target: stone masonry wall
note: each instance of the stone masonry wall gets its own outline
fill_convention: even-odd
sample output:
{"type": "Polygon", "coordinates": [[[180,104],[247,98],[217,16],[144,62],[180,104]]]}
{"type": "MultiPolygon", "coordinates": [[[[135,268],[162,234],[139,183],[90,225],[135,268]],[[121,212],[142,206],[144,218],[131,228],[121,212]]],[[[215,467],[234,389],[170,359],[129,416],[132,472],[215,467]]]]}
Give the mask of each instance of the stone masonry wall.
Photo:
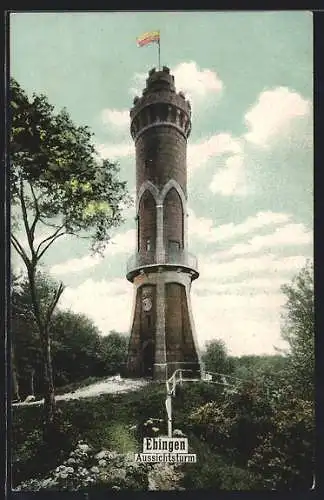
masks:
{"type": "Polygon", "coordinates": [[[177,180],[186,195],[187,172],[186,174],[186,141],[182,134],[174,128],[168,125],[164,126],[153,127],[144,132],[138,139],[136,143],[136,178],[137,186],[140,187],[145,180],[149,180],[160,188],[166,184],[171,179],[177,180]]]}

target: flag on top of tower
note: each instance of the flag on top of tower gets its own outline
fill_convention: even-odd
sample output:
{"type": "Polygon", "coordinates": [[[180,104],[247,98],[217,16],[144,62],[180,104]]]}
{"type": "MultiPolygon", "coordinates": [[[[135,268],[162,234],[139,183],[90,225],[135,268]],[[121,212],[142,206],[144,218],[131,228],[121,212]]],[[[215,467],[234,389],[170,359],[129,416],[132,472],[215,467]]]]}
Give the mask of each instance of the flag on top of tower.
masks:
{"type": "Polygon", "coordinates": [[[136,39],[138,47],[141,47],[146,45],[150,43],[156,42],[159,43],[160,41],[160,31],[158,30],[154,31],[147,32],[142,35],[136,39]]]}

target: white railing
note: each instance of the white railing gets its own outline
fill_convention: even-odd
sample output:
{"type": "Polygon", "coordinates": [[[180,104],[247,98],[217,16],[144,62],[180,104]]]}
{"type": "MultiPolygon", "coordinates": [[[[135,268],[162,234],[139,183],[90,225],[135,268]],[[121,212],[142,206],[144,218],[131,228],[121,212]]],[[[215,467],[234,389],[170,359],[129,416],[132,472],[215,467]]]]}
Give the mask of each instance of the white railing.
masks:
{"type": "Polygon", "coordinates": [[[177,383],[181,385],[185,382],[196,382],[201,381],[218,385],[221,385],[226,388],[230,388],[231,393],[235,393],[237,390],[237,384],[240,379],[226,374],[201,371],[201,377],[195,377],[195,373],[191,370],[187,369],[177,369],[170,378],[166,380],[166,402],[165,400],[167,414],[168,432],[168,437],[172,437],[172,397],[175,395],[177,383]],[[235,380],[237,382],[232,382],[231,380],[235,380]]]}

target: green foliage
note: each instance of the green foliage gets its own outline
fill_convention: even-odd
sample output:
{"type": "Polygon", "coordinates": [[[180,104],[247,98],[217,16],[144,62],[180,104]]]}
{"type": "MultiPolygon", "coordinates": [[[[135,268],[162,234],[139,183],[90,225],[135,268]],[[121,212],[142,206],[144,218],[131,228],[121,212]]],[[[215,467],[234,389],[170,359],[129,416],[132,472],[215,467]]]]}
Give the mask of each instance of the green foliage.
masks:
{"type": "Polygon", "coordinates": [[[314,300],[313,277],[313,266],[308,263],[293,280],[290,284],[283,285],[282,290],[287,297],[287,301],[284,308],[282,334],[283,339],[287,341],[289,348],[288,358],[290,363],[288,375],[293,385],[302,399],[313,400],[314,396],[315,359],[314,336],[314,300]]]}
{"type": "Polygon", "coordinates": [[[211,372],[230,374],[233,370],[233,363],[231,359],[228,355],[226,347],[225,342],[221,340],[212,340],[206,344],[205,350],[202,356],[202,360],[205,366],[205,370],[211,372]]]}
{"type": "Polygon", "coordinates": [[[77,441],[76,430],[72,425],[68,417],[59,410],[56,413],[54,422],[52,438],[50,442],[45,443],[43,439],[42,426],[42,416],[38,406],[30,407],[14,407],[13,412],[12,439],[13,444],[12,469],[14,485],[31,477],[40,478],[51,469],[57,466],[77,441]]]}
{"type": "Polygon", "coordinates": [[[83,314],[78,314],[68,311],[58,311],[53,317],[51,329],[52,335],[53,366],[55,377],[55,385],[62,385],[87,378],[87,377],[99,375],[100,353],[101,340],[99,331],[92,321],[83,314]]]}
{"type": "MultiPolygon", "coordinates": [[[[173,400],[174,428],[179,428],[188,436],[190,453],[197,453],[197,463],[180,465],[183,476],[180,486],[189,489],[243,490],[284,488],[288,489],[309,488],[314,461],[314,409],[309,402],[298,399],[288,387],[274,385],[270,388],[252,381],[238,386],[238,392],[231,395],[224,393],[219,386],[200,383],[189,383],[177,388],[177,393],[173,400]]],[[[52,463],[37,450],[41,443],[35,444],[33,437],[40,427],[39,406],[15,407],[13,417],[13,440],[15,452],[13,475],[15,485],[22,478],[43,477],[69,457],[69,453],[81,438],[94,450],[106,449],[120,451],[140,449],[144,435],[166,435],[165,384],[152,383],[139,390],[125,394],[110,394],[81,400],[59,401],[61,437],[58,442],[63,451],[60,456],[53,443],[52,463]]],[[[163,471],[160,485],[167,481],[168,473],[163,471]]],[[[133,483],[135,488],[139,488],[140,478],[132,479],[133,483]]],[[[178,482],[172,472],[170,482],[178,482]]],[[[124,489],[124,482],[115,485],[124,489]]]]}
{"type": "Polygon", "coordinates": [[[114,331],[112,331],[106,336],[101,337],[101,344],[100,348],[101,354],[101,359],[102,373],[113,375],[119,373],[123,374],[125,365],[126,364],[128,344],[128,337],[122,335],[114,331]]]}
{"type": "Polygon", "coordinates": [[[39,479],[31,479],[20,484],[16,489],[21,490],[43,491],[47,490],[74,491],[82,489],[89,490],[94,488],[99,489],[101,488],[119,490],[119,489],[134,490],[147,490],[149,486],[149,480],[148,475],[154,467],[139,463],[134,463],[133,458],[126,454],[122,454],[107,450],[101,448],[100,452],[96,453],[95,449],[83,441],[79,441],[75,447],[61,465],[50,471],[47,477],[39,479]]]}
{"type": "Polygon", "coordinates": [[[109,430],[109,436],[110,448],[119,453],[137,452],[138,448],[138,444],[135,438],[133,433],[131,432],[129,428],[122,424],[118,423],[114,423],[109,430]]]}
{"type": "Polygon", "coordinates": [[[90,130],[84,126],[75,126],[65,108],[57,114],[44,95],[33,94],[31,100],[17,82],[11,78],[10,93],[11,137],[10,145],[11,165],[11,188],[12,202],[17,208],[24,200],[27,209],[35,218],[36,222],[61,228],[59,233],[77,234],[86,231],[86,235],[90,237],[94,248],[99,248],[106,244],[109,239],[109,230],[121,222],[121,210],[123,203],[127,200],[125,183],[118,180],[119,169],[117,165],[106,160],[100,161],[96,154],[90,130]]]}
{"type": "MultiPolygon", "coordinates": [[[[84,379],[89,379],[89,383],[93,382],[95,378],[111,375],[122,372],[127,352],[127,337],[116,332],[112,332],[105,337],[101,336],[99,331],[92,321],[83,314],[77,314],[70,311],[57,311],[52,317],[50,330],[51,338],[51,348],[53,363],[53,372],[55,387],[58,388],[69,385],[72,390],[76,387],[77,382],[84,383],[84,379]]],[[[34,392],[36,396],[43,394],[42,379],[43,375],[42,354],[39,334],[33,313],[32,302],[28,279],[23,276],[13,288],[12,294],[11,327],[15,366],[19,385],[20,395],[23,398],[34,392]],[[32,391],[31,382],[32,378],[34,387],[32,391]]],[[[49,303],[57,285],[54,281],[43,273],[38,272],[36,276],[36,285],[40,303],[44,304],[49,303]]]]}
{"type": "Polygon", "coordinates": [[[190,416],[191,411],[202,405],[207,401],[223,401],[223,390],[221,386],[203,383],[202,381],[197,383],[189,383],[182,386],[177,386],[176,391],[176,395],[173,399],[174,427],[178,427],[182,428],[182,426],[187,427],[191,425],[190,416]]]}
{"type": "Polygon", "coordinates": [[[262,435],[259,444],[254,450],[248,464],[249,469],[259,476],[262,487],[273,489],[296,489],[300,488],[309,489],[311,485],[314,468],[315,423],[314,406],[311,402],[298,399],[291,393],[284,393],[277,401],[271,418],[272,426],[269,432],[262,435]]]}
{"type": "Polygon", "coordinates": [[[55,412],[55,400],[49,329],[54,311],[64,290],[64,285],[60,283],[52,295],[49,303],[43,303],[36,282],[36,274],[42,257],[57,240],[65,235],[81,236],[90,240],[93,251],[100,251],[107,245],[111,228],[118,226],[122,220],[121,214],[123,206],[127,203],[126,183],[118,180],[119,169],[117,165],[106,160],[100,161],[93,145],[92,136],[87,126],[75,126],[65,108],[57,114],[44,95],[33,94],[31,100],[17,82],[11,78],[10,83],[9,109],[11,126],[10,133],[10,188],[12,211],[11,244],[24,263],[27,272],[33,313],[41,345],[44,397],[44,436],[49,435],[55,412]],[[22,242],[25,238],[27,245],[22,242]]]}
{"type": "Polygon", "coordinates": [[[260,381],[269,379],[276,380],[277,384],[286,379],[287,360],[286,356],[276,354],[278,355],[245,355],[238,357],[231,357],[232,364],[234,369],[233,373],[237,378],[246,380],[255,379],[260,381]]]}
{"type": "Polygon", "coordinates": [[[111,448],[121,437],[121,427],[127,428],[126,434],[134,445],[133,434],[128,427],[135,422],[146,421],[157,409],[161,407],[161,417],[165,417],[163,410],[163,399],[164,387],[153,384],[141,390],[126,394],[103,395],[93,398],[57,402],[59,419],[58,429],[66,429],[66,436],[63,431],[56,444],[45,445],[41,436],[41,414],[39,406],[18,406],[13,408],[12,439],[14,452],[13,467],[13,481],[15,485],[31,477],[40,477],[54,468],[64,459],[80,439],[86,440],[95,450],[104,447],[111,448]],[[115,428],[119,432],[118,436],[111,430],[115,428]],[[58,452],[57,445],[62,448],[62,453],[58,452]],[[34,439],[37,432],[38,439],[34,439]]]}
{"type": "MultiPolygon", "coordinates": [[[[14,360],[20,392],[20,397],[24,397],[35,392],[35,394],[42,394],[44,389],[42,384],[43,372],[42,352],[40,338],[34,314],[28,277],[21,276],[17,282],[17,276],[13,276],[13,283],[11,295],[11,333],[12,349],[14,353],[14,360]]],[[[58,284],[51,278],[39,270],[35,276],[35,288],[37,292],[38,300],[41,307],[41,312],[44,312],[50,304],[58,284]]]]}
{"type": "Polygon", "coordinates": [[[236,460],[239,465],[245,465],[247,458],[258,443],[259,435],[268,430],[269,426],[268,414],[272,411],[270,403],[264,391],[256,385],[249,383],[245,383],[241,387],[238,393],[224,397],[224,401],[220,402],[212,401],[202,406],[192,413],[190,418],[192,422],[195,433],[200,437],[207,441],[212,449],[217,450],[221,450],[229,456],[236,460]]]}
{"type": "Polygon", "coordinates": [[[297,399],[288,387],[271,391],[265,386],[261,386],[253,383],[245,383],[238,389],[238,393],[226,398],[222,405],[214,401],[204,405],[191,413],[192,429],[196,436],[207,443],[211,449],[232,460],[235,467],[248,467],[260,487],[270,489],[281,488],[310,487],[313,464],[314,440],[314,417],[312,405],[308,402],[297,399]]]}
{"type": "Polygon", "coordinates": [[[197,489],[206,490],[210,489],[218,491],[225,490],[252,490],[257,488],[257,477],[249,470],[235,466],[229,458],[222,455],[218,451],[214,452],[206,441],[197,438],[194,434],[189,434],[189,441],[195,453],[197,454],[197,462],[194,464],[187,464],[180,467],[184,475],[181,481],[181,485],[186,489],[197,489]]]}

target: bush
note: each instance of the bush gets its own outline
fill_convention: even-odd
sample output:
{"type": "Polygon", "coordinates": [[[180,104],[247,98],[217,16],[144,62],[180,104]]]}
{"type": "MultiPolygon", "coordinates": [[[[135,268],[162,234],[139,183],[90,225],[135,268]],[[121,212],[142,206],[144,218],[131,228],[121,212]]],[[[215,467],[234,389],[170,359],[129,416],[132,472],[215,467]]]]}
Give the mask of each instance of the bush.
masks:
{"type": "Polygon", "coordinates": [[[110,448],[117,452],[122,453],[134,452],[138,451],[138,444],[136,439],[134,435],[129,428],[119,423],[114,423],[109,430],[109,438],[110,448]]]}
{"type": "Polygon", "coordinates": [[[174,489],[181,475],[175,471],[173,466],[157,464],[144,464],[134,461],[134,453],[122,454],[103,449],[98,453],[85,442],[79,441],[76,447],[64,462],[53,470],[45,478],[31,479],[20,484],[16,489],[20,491],[25,490],[39,491],[50,490],[72,491],[82,489],[101,488],[118,490],[122,489],[131,490],[139,490],[174,489]]]}

